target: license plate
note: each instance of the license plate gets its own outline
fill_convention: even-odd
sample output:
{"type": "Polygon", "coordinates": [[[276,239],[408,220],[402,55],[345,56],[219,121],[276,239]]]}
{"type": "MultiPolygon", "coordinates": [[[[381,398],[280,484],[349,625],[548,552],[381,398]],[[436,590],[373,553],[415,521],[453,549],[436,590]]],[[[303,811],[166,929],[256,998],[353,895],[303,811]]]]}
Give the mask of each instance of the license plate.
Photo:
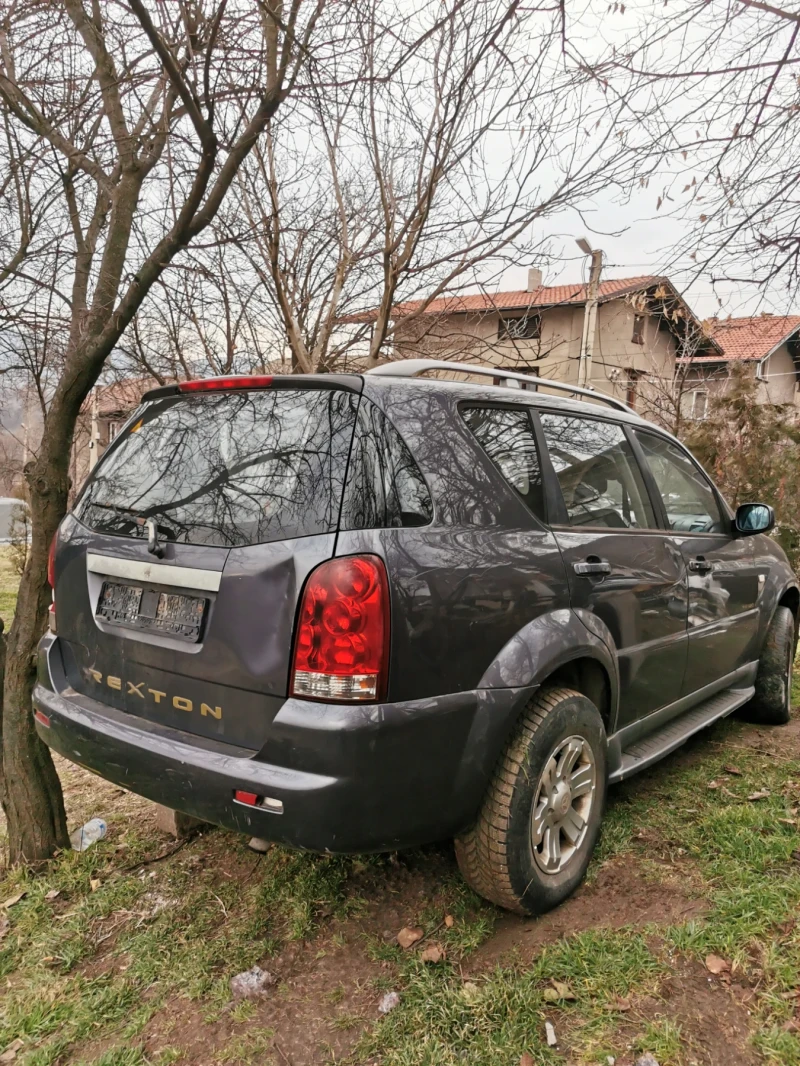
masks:
{"type": "Polygon", "coordinates": [[[129,624],[136,621],[138,615],[143,593],[143,588],[109,582],[105,582],[102,589],[97,612],[108,621],[120,624],[129,624]]]}
{"type": "Polygon", "coordinates": [[[145,630],[161,632],[182,640],[197,642],[200,637],[207,599],[179,594],[160,592],[154,589],[111,582],[105,582],[102,588],[96,614],[109,623],[145,630]]]}
{"type": "Polygon", "coordinates": [[[205,607],[205,599],[175,594],[161,593],[158,600],[154,622],[157,628],[185,636],[192,634],[199,634],[205,607]]]}

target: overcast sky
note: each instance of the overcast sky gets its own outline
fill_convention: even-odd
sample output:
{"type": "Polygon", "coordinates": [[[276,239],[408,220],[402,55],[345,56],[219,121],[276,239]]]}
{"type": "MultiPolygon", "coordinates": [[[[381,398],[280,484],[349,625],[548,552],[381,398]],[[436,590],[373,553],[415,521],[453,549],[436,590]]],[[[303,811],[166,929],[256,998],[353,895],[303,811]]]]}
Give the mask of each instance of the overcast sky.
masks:
{"type": "MultiPolygon", "coordinates": [[[[562,269],[544,267],[544,284],[562,284],[586,279],[588,262],[575,245],[575,238],[585,234],[593,247],[602,249],[604,253],[603,276],[607,278],[631,277],[646,274],[666,274],[683,294],[699,317],[752,315],[767,312],[779,314],[800,312],[793,299],[777,286],[772,286],[765,292],[753,285],[738,284],[727,281],[716,282],[708,275],[697,277],[697,270],[687,256],[678,259],[675,248],[690,231],[689,222],[676,215],[656,211],[657,194],[651,182],[650,188],[638,190],[628,204],[617,203],[618,191],[604,199],[597,198],[592,212],[584,214],[584,221],[575,213],[548,220],[547,230],[561,247],[564,259],[562,269]]],[[[502,289],[526,288],[528,263],[506,271],[502,281],[502,289]]]]}
{"type": "MultiPolygon", "coordinates": [[[[648,188],[637,188],[627,203],[622,202],[619,188],[609,188],[607,196],[597,195],[580,217],[577,212],[548,219],[541,235],[552,234],[556,239],[553,251],[561,255],[561,269],[544,266],[545,283],[567,283],[587,278],[588,263],[575,246],[574,239],[584,234],[593,246],[604,251],[604,277],[616,278],[649,274],[667,274],[700,317],[741,315],[800,313],[800,300],[780,281],[763,289],[755,285],[714,279],[709,273],[699,275],[686,250],[704,208],[681,192],[684,181],[700,180],[704,171],[699,155],[677,156],[658,173],[651,175],[648,188]],[[660,193],[667,197],[667,190],[674,196],[657,209],[660,193]]],[[[770,27],[770,15],[737,5],[693,5],[703,12],[684,23],[681,13],[693,7],[689,0],[667,4],[665,0],[628,0],[624,3],[597,4],[595,0],[573,0],[567,7],[569,18],[568,35],[588,63],[612,51],[621,55],[640,30],[657,32],[659,26],[673,20],[680,29],[657,47],[661,69],[696,69],[701,57],[713,69],[723,69],[729,63],[737,70],[744,53],[748,62],[781,54],[785,45],[793,49],[797,25],[791,21],[776,21],[781,33],[773,40],[767,34],[760,44],[761,31],[770,27]]],[[[687,119],[687,130],[702,125],[708,137],[727,134],[732,119],[727,107],[750,92],[749,82],[735,74],[732,81],[698,82],[685,101],[678,97],[676,120],[692,99],[696,105],[716,90],[723,100],[704,112],[705,103],[687,119]],[[700,117],[718,118],[720,126],[703,126],[700,117]]],[[[759,269],[758,265],[721,256],[713,269],[717,277],[759,269]]],[[[501,285],[505,288],[525,287],[527,264],[507,271],[501,285]]],[[[777,84],[794,99],[798,85],[793,68],[782,71],[777,84]]],[[[635,65],[646,65],[639,54],[635,65]]]]}

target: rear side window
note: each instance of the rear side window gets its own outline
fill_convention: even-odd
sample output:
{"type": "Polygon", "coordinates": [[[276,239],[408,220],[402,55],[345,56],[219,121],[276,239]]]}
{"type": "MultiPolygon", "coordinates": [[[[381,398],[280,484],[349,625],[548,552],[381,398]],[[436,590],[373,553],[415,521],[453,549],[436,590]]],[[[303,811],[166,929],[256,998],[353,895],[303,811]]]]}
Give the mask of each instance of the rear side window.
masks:
{"type": "Polygon", "coordinates": [[[537,518],[544,521],[545,516],[543,483],[539,458],[528,410],[518,409],[471,406],[463,408],[461,412],[466,423],[484,450],[507,482],[523,500],[537,518]]]}
{"type": "Polygon", "coordinates": [[[97,532],[145,537],[144,519],[155,518],[162,538],[179,542],[234,547],[327,532],[336,530],[358,397],[340,390],[270,389],[188,396],[154,401],[95,470],[75,508],[76,518],[97,532]]]}
{"type": "Polygon", "coordinates": [[[654,513],[635,457],[622,428],[617,424],[587,418],[557,415],[541,412],[540,418],[550,458],[560,485],[569,523],[574,526],[585,526],[615,528],[656,528],[654,513]]]}
{"type": "Polygon", "coordinates": [[[362,396],[359,406],[340,524],[342,530],[405,527],[426,525],[432,520],[433,508],[428,488],[408,447],[381,410],[367,398],[362,396]]]}

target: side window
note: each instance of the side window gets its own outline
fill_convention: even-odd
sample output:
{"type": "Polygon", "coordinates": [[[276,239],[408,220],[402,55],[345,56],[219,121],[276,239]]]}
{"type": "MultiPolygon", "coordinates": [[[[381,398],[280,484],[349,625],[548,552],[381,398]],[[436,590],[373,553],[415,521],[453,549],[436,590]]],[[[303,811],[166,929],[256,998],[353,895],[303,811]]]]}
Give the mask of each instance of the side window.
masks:
{"type": "Polygon", "coordinates": [[[560,485],[570,525],[615,528],[656,528],[656,521],[638,464],[622,428],[617,424],[580,417],[565,416],[540,412],[541,422],[551,461],[560,485]]]}
{"type": "Polygon", "coordinates": [[[528,411],[523,409],[497,408],[472,406],[462,409],[462,416],[481,446],[509,484],[539,519],[544,520],[544,490],[538,453],[528,411]]]}
{"type": "Polygon", "coordinates": [[[724,520],[715,494],[706,477],[695,463],[681,450],[663,438],[636,430],[636,436],[644,452],[648,466],[662,499],[670,528],[679,532],[724,532],[728,523],[724,520]]]}
{"type": "Polygon", "coordinates": [[[339,527],[343,530],[421,526],[432,521],[433,509],[428,488],[408,447],[381,410],[365,397],[360,398],[339,527]]]}

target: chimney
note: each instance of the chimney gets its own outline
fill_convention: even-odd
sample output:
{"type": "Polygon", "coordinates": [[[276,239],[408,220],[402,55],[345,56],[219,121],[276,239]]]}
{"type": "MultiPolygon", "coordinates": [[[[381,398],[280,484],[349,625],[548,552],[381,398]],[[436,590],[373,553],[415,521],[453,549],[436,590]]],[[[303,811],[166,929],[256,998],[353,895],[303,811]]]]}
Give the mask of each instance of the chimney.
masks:
{"type": "Polygon", "coordinates": [[[527,292],[533,292],[541,287],[543,278],[542,270],[535,267],[528,268],[528,273],[527,292]]]}

